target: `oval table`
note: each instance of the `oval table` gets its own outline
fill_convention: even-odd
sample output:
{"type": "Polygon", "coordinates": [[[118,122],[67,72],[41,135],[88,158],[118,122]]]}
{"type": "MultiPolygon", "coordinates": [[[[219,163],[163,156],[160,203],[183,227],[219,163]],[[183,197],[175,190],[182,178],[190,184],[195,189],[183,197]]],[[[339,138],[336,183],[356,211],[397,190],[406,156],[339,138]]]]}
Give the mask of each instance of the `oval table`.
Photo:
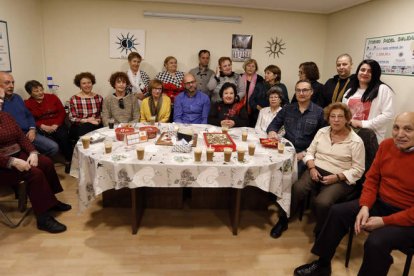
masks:
{"type": "MultiPolygon", "coordinates": [[[[289,216],[291,197],[291,186],[297,178],[297,166],[295,150],[287,140],[284,154],[279,154],[276,149],[263,148],[260,144],[259,137],[266,137],[266,133],[260,133],[251,128],[233,128],[228,131],[237,146],[247,148],[249,143],[256,143],[256,151],[254,156],[249,156],[246,151],[246,159],[242,162],[237,161],[237,153],[233,152],[230,162],[224,162],[224,156],[222,152],[215,152],[213,162],[206,162],[205,146],[203,132],[221,132],[221,128],[209,125],[191,125],[194,132],[198,134],[197,146],[203,150],[202,162],[194,162],[194,152],[182,153],[172,152],[172,146],[156,145],[158,137],[139,144],[145,148],[145,155],[143,160],[137,160],[136,145],[128,145],[124,142],[116,141],[114,129],[102,128],[88,134],[96,137],[114,140],[111,154],[105,154],[103,142],[92,143],[88,149],[84,149],[80,140],[76,145],[72,161],[72,165],[70,174],[78,179],[78,195],[80,212],[84,211],[97,196],[107,190],[127,188],[131,189],[132,213],[132,233],[136,235],[144,208],[137,208],[141,205],[137,191],[139,187],[170,188],[182,187],[223,188],[234,188],[234,200],[230,209],[233,234],[237,234],[239,219],[241,190],[247,186],[253,186],[275,195],[279,205],[289,216]],[[243,129],[248,130],[248,138],[246,142],[242,142],[241,135],[243,129]]],[[[172,129],[171,124],[158,124],[158,128],[162,132],[172,129]]],[[[143,124],[136,124],[136,129],[143,124]]]]}

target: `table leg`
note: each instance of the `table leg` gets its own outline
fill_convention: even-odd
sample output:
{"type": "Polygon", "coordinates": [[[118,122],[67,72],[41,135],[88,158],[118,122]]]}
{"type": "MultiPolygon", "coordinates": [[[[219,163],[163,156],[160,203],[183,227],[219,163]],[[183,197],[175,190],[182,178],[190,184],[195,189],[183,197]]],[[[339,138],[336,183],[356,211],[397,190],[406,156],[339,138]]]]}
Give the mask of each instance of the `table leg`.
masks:
{"type": "Polygon", "coordinates": [[[130,190],[131,192],[131,206],[132,232],[133,235],[137,234],[138,228],[140,224],[145,208],[145,188],[134,188],[130,190]]]}
{"type": "Polygon", "coordinates": [[[230,216],[232,227],[232,231],[233,235],[237,235],[238,233],[238,228],[240,219],[240,215],[241,195],[241,189],[232,189],[231,196],[232,197],[231,201],[230,212],[230,216]]]}

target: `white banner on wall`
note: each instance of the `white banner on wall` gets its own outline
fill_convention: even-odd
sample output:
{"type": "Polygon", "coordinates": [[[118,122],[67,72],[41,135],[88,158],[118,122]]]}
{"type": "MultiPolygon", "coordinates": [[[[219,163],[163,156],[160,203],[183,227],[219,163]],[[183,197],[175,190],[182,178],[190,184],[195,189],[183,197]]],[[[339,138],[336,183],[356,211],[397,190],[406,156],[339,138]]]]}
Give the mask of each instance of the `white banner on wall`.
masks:
{"type": "Polygon", "coordinates": [[[366,39],[364,54],[364,59],[374,59],[381,65],[382,73],[396,75],[405,75],[414,76],[414,33],[403,34],[369,38],[366,39]]]}
{"type": "Polygon", "coordinates": [[[0,71],[10,72],[12,71],[11,67],[10,50],[9,43],[7,26],[7,22],[3,21],[0,21],[0,71]]]}
{"type": "Polygon", "coordinates": [[[117,59],[127,58],[128,54],[132,52],[138,52],[144,59],[145,55],[145,31],[136,29],[120,29],[110,28],[109,33],[109,42],[110,58],[119,58],[117,59]]]}

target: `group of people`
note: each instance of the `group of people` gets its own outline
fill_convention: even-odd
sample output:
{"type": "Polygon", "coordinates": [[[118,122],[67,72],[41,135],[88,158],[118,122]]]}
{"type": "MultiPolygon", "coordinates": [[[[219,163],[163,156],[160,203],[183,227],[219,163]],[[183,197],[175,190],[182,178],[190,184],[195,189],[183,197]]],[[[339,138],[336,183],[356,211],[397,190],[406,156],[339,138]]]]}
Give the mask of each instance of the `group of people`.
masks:
{"type": "MultiPolygon", "coordinates": [[[[81,90],[69,100],[69,130],[65,121],[66,113],[60,100],[54,95],[44,93],[42,84],[33,80],[26,83],[25,88],[31,97],[25,101],[14,93],[14,80],[12,74],[0,72],[0,91],[5,90],[0,102],[4,107],[0,114],[1,125],[0,140],[0,173],[26,179],[30,185],[39,185],[48,199],[39,204],[36,192],[28,193],[38,217],[38,228],[51,232],[60,232],[67,229],[49,214],[51,209],[62,211],[70,210],[70,206],[58,201],[53,194],[61,190],[60,183],[47,158],[37,154],[53,155],[60,149],[69,164],[73,150],[73,141],[77,141],[82,135],[108,124],[111,120],[115,123],[129,123],[154,121],[199,124],[207,123],[219,126],[236,127],[254,127],[271,138],[279,139],[283,136],[292,143],[296,150],[298,163],[298,180],[292,185],[291,217],[294,217],[308,193],[316,194],[313,205],[316,218],[315,234],[316,242],[313,251],[321,257],[318,261],[295,269],[295,275],[315,275],[321,271],[327,275],[331,274],[330,263],[337,245],[356,215],[355,229],[358,234],[363,229],[374,232],[370,235],[388,243],[392,233],[401,233],[414,244],[413,232],[414,188],[409,183],[409,170],[413,168],[414,126],[414,115],[410,113],[401,114],[394,122],[393,139],[384,140],[387,126],[394,117],[394,91],[381,80],[381,67],[375,60],[365,59],[358,65],[355,74],[351,74],[352,58],[347,54],[340,55],[336,60],[337,75],[322,84],[318,82],[319,70],[315,62],[304,62],[299,65],[299,79],[295,85],[294,96],[289,100],[287,88],[281,81],[281,69],[275,65],[269,65],[264,70],[264,78],[257,74],[259,64],[252,58],[243,64],[244,74],[238,74],[232,70],[232,60],[228,57],[221,57],[215,72],[209,68],[210,52],[202,49],[199,53],[199,66],[186,73],[177,70],[177,59],[171,56],[167,57],[164,62],[165,70],[152,79],[140,69],[141,57],[138,53],[131,53],[128,57],[130,68],[127,72],[114,72],[108,80],[115,92],[104,98],[92,90],[96,80],[94,74],[83,72],[75,76],[74,84],[81,90]],[[360,129],[368,129],[373,133],[374,143],[381,143],[376,159],[367,175],[360,200],[344,203],[345,209],[333,206],[361,187],[360,179],[364,177],[366,169],[364,142],[358,134],[360,129]],[[375,235],[377,229],[387,233],[375,235]],[[374,217],[368,218],[372,209],[374,217]]],[[[279,238],[288,228],[288,215],[282,211],[278,220],[270,233],[273,238],[279,238]]],[[[370,271],[379,271],[379,266],[371,265],[373,250],[365,252],[361,275],[382,275],[370,271]]],[[[391,264],[389,253],[393,248],[399,248],[404,245],[398,241],[387,246],[388,253],[382,252],[382,272],[391,264]]]]}

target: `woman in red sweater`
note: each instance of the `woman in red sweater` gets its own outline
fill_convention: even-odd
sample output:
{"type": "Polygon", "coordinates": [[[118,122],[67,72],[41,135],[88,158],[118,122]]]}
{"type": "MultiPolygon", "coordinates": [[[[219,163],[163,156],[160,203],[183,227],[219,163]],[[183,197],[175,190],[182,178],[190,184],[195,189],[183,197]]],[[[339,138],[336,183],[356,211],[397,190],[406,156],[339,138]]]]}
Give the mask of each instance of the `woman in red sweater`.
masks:
{"type": "Polygon", "coordinates": [[[65,172],[69,173],[71,159],[72,159],[73,148],[69,140],[68,129],[65,123],[66,112],[60,100],[56,95],[44,93],[44,89],[41,83],[35,80],[33,80],[26,82],[25,89],[30,96],[30,98],[25,101],[25,105],[33,115],[36,122],[37,131],[43,135],[56,141],[65,158],[65,172]]]}

